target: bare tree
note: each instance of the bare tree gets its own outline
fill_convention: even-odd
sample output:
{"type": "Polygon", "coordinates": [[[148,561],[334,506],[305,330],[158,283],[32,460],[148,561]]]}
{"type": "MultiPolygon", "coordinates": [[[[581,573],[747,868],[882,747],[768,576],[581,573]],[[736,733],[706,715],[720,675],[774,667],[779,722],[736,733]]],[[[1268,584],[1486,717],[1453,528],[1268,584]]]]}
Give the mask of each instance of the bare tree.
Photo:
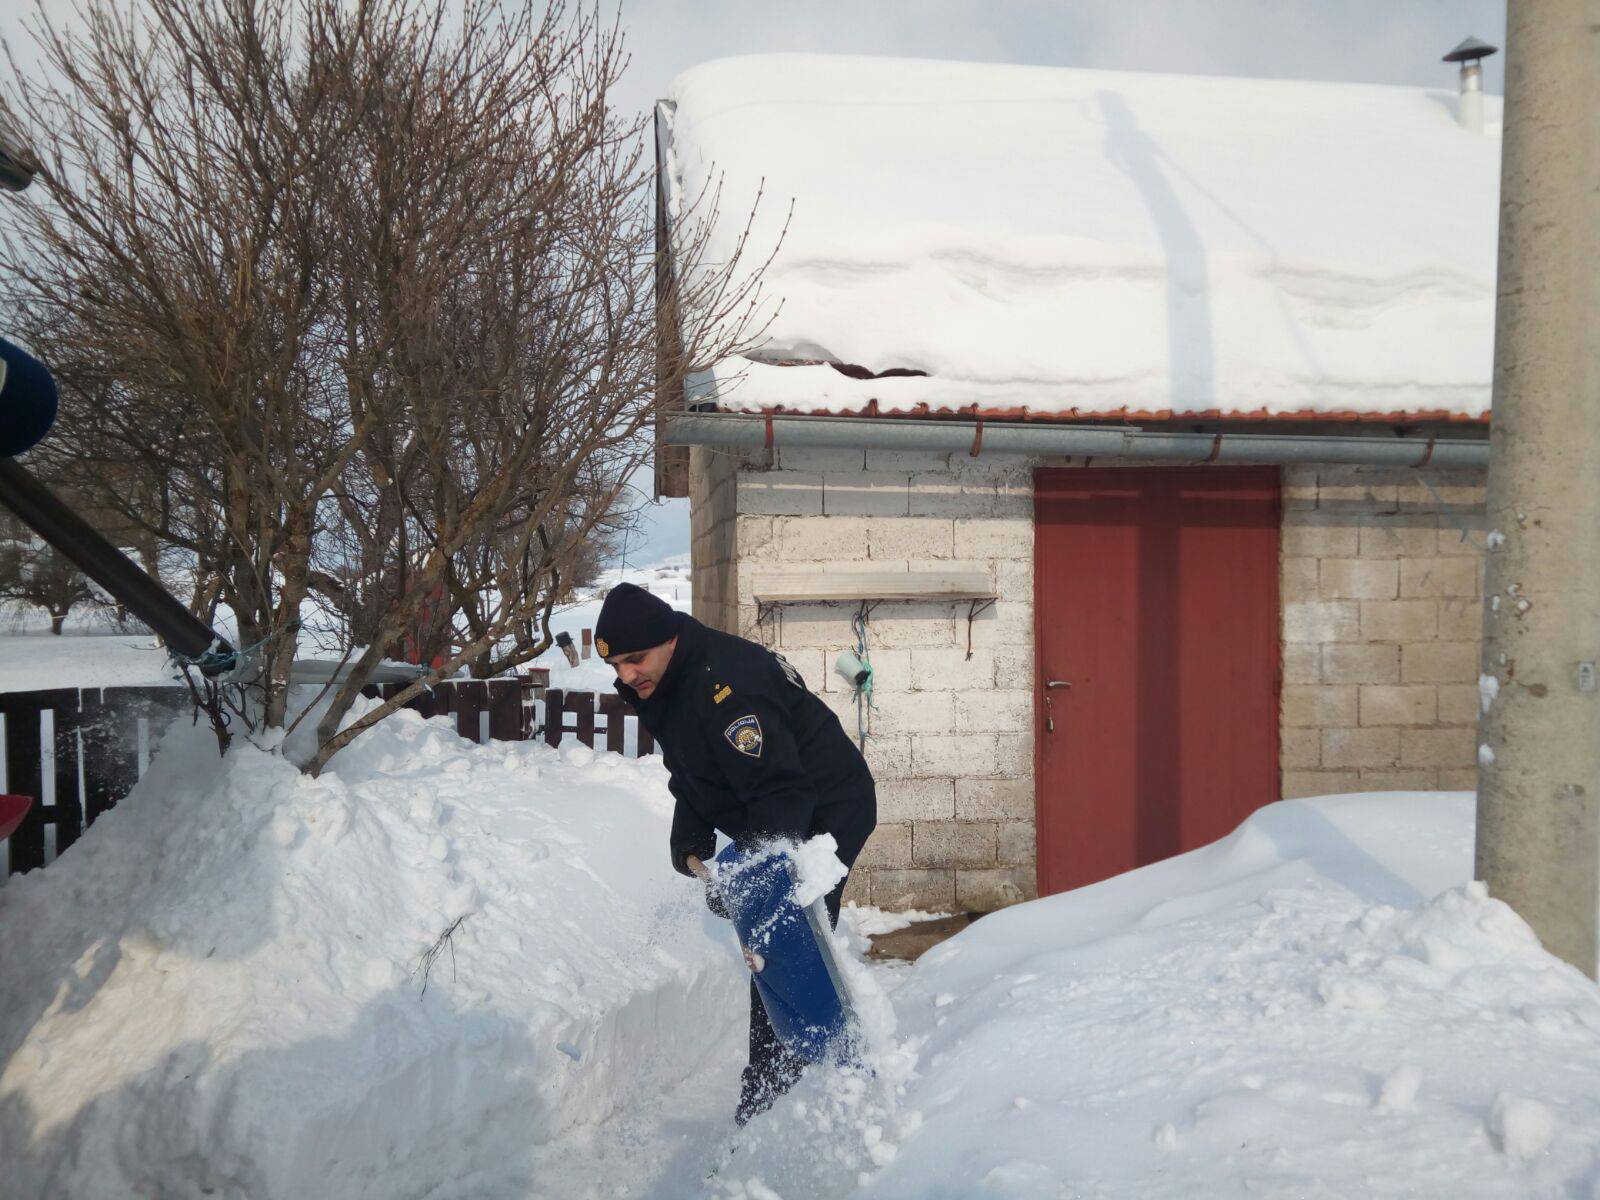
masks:
{"type": "Polygon", "coordinates": [[[67,617],[74,608],[99,605],[99,599],[88,581],[64,556],[37,539],[0,542],[0,599],[43,608],[50,616],[52,634],[61,635],[67,617]]]}
{"type": "Polygon", "coordinates": [[[651,420],[691,366],[732,354],[754,336],[760,271],[704,258],[716,196],[703,196],[678,217],[672,344],[657,340],[656,252],[639,121],[618,117],[609,96],[626,63],[620,31],[591,11],[419,0],[147,0],[135,14],[104,0],[83,0],[80,32],[63,32],[36,13],[36,33],[58,84],[19,84],[7,101],[42,164],[33,199],[4,211],[0,285],[27,319],[21,332],[58,369],[70,437],[55,441],[56,471],[93,480],[114,498],[122,517],[190,557],[198,583],[238,617],[240,640],[261,655],[261,720],[276,728],[288,719],[288,675],[301,609],[319,599],[351,617],[353,670],[321,713],[313,773],[352,738],[408,698],[407,693],[341,727],[372,670],[412,631],[439,616],[450,657],[411,693],[470,662],[480,674],[524,662],[547,647],[550,605],[614,520],[623,483],[648,453],[651,420]]]}

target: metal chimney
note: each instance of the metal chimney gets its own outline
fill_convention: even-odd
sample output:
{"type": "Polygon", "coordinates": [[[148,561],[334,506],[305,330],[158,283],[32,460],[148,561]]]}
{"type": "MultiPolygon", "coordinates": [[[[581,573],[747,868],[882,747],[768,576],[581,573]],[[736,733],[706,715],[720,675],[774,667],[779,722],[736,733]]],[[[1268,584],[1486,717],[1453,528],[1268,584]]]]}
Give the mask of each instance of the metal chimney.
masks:
{"type": "Polygon", "coordinates": [[[1498,48],[1473,37],[1468,37],[1443,57],[1442,61],[1460,63],[1460,89],[1457,114],[1459,124],[1469,132],[1482,135],[1484,128],[1481,60],[1498,52],[1498,48]]]}

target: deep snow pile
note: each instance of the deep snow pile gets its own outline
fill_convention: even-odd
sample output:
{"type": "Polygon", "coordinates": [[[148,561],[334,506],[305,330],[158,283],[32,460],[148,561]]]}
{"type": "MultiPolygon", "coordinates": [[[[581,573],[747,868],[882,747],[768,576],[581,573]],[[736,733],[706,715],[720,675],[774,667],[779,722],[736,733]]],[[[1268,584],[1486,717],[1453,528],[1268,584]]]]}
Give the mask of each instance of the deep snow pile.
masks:
{"type": "Polygon", "coordinates": [[[861,1195],[925,1200],[961,1197],[1564,1197],[1600,1195],[1600,988],[1544,952],[1516,914],[1471,883],[1471,797],[1377,795],[1274,804],[1216,845],[1082,890],[991,915],[922,958],[893,996],[898,1018],[898,1078],[860,1079],[854,1108],[816,1076],[755,1124],[718,1181],[718,1195],[762,1200],[861,1195]]]}
{"type": "MultiPolygon", "coordinates": [[[[703,188],[720,186],[720,214],[705,261],[728,261],[760,194],[746,265],[757,266],[788,229],[763,282],[775,303],[765,342],[751,357],[718,367],[719,403],[731,408],[858,409],[874,398],[883,410],[1025,407],[1034,412],[1444,411],[1481,416],[1488,411],[1495,289],[1499,137],[1470,134],[1455,123],[1453,91],[822,55],[768,55],[710,61],[670,85],[666,181],[678,220],[703,188]],[[921,370],[926,378],[850,379],[827,366],[772,366],[793,361],[921,370]]],[[[1486,116],[1497,126],[1499,98],[1485,97],[1486,116]]]]}
{"type": "MultiPolygon", "coordinates": [[[[543,1194],[521,1180],[551,1143],[683,1082],[713,1050],[740,1040],[746,979],[727,927],[704,911],[695,885],[669,871],[664,846],[671,801],[658,763],[528,743],[476,747],[404,711],[357,740],[319,781],[305,778],[281,757],[244,744],[220,763],[208,732],[176,728],[135,792],[54,865],[0,888],[0,1151],[6,1196],[422,1197],[543,1194]]],[[[734,1094],[726,1082],[715,1102],[725,1122],[734,1094]]]]}

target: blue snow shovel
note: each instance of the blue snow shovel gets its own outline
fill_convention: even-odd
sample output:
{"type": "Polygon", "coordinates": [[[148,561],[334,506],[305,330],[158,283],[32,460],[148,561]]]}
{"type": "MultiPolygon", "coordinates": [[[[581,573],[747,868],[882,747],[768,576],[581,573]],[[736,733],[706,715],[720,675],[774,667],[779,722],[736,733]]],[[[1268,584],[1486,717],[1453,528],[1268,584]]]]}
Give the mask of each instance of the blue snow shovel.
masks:
{"type": "Polygon", "coordinates": [[[717,884],[743,947],[749,952],[756,987],[776,1036],[787,1050],[809,1062],[844,1061],[850,1057],[854,1018],[846,985],[835,958],[825,900],[820,898],[803,908],[794,902],[795,871],[787,852],[769,849],[740,854],[731,844],[717,856],[717,884]]]}

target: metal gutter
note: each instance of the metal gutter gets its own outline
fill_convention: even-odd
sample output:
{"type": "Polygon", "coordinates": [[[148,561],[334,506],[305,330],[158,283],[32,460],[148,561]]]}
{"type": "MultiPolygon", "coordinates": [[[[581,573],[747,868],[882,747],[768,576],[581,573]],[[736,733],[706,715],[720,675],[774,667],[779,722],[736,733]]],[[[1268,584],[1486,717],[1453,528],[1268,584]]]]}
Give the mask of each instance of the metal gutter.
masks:
{"type": "Polygon", "coordinates": [[[1490,458],[1488,439],[1247,433],[1205,433],[1149,431],[1133,426],[1102,427],[1057,424],[695,412],[662,414],[662,444],[683,446],[794,447],[961,452],[977,457],[987,454],[1152,459],[1199,463],[1271,464],[1318,463],[1430,468],[1486,467],[1490,458]]]}

